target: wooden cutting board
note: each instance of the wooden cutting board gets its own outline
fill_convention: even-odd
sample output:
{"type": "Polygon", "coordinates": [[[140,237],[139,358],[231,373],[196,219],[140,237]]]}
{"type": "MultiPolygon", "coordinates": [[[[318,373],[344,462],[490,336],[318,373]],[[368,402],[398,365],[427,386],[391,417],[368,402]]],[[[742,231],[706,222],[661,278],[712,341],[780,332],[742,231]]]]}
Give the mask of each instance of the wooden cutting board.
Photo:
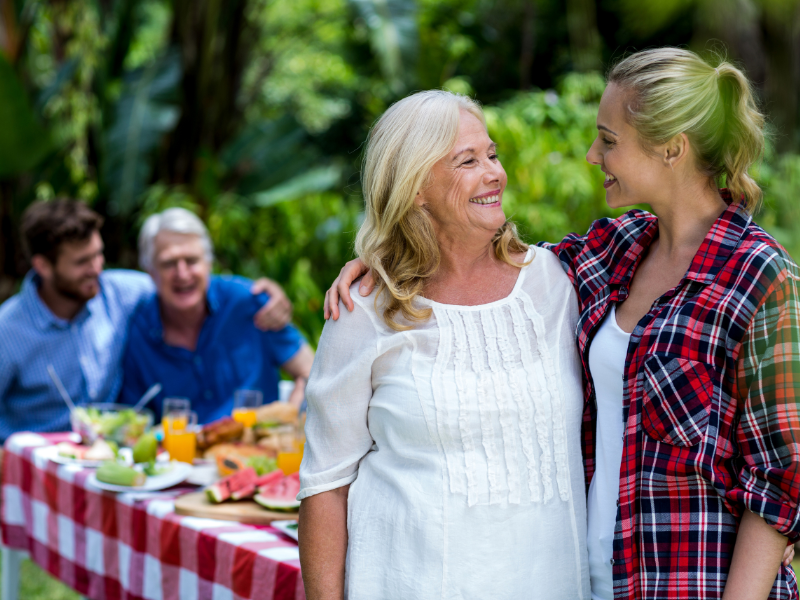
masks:
{"type": "Polygon", "coordinates": [[[213,504],[209,502],[204,492],[194,492],[179,497],[174,502],[176,514],[187,516],[234,521],[241,523],[268,525],[273,521],[298,519],[298,512],[281,512],[267,510],[251,500],[229,501],[218,504],[213,504]]]}

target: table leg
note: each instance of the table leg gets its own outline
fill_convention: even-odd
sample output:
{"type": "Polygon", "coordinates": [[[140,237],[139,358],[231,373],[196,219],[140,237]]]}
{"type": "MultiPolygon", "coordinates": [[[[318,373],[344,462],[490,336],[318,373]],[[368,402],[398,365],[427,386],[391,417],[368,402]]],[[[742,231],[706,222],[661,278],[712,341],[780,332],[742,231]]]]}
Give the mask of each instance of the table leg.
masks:
{"type": "Polygon", "coordinates": [[[0,600],[18,600],[19,592],[19,579],[21,564],[26,555],[26,552],[2,546],[2,579],[0,587],[0,600]]]}

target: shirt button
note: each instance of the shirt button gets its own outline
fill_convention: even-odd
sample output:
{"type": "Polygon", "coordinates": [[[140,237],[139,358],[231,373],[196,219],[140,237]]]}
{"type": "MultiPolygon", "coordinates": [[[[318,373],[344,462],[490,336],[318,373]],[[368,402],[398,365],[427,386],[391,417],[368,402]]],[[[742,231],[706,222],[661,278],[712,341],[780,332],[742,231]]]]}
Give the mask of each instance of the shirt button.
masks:
{"type": "Polygon", "coordinates": [[[213,394],[211,390],[206,390],[204,394],[204,397],[209,400],[213,398],[213,394]]]}
{"type": "Polygon", "coordinates": [[[202,358],[199,356],[195,356],[194,358],[194,362],[198,367],[202,365],[202,358]]]}
{"type": "Polygon", "coordinates": [[[612,559],[614,558],[610,559],[610,565],[612,565],[612,567],[615,563],[614,559],[612,559]]]}
{"type": "Polygon", "coordinates": [[[619,499],[617,499],[616,504],[617,508],[618,507],[620,506],[620,502],[619,499]]]}

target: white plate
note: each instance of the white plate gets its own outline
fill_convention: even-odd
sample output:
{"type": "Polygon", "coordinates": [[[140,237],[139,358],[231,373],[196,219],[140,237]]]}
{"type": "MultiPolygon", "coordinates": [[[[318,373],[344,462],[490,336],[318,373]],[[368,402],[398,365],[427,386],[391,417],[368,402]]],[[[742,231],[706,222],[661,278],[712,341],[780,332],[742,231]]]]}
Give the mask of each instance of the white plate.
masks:
{"type": "MultiPolygon", "coordinates": [[[[87,468],[95,468],[100,466],[104,461],[77,459],[60,455],[58,445],[50,445],[37,450],[36,453],[42,457],[56,463],[66,465],[75,465],[87,468]]],[[[128,448],[122,448],[118,450],[120,456],[126,464],[132,464],[132,450],[128,448]]]]}
{"type": "Polygon", "coordinates": [[[149,491],[155,491],[165,489],[173,486],[184,481],[191,474],[193,466],[186,463],[175,461],[168,464],[172,465],[172,469],[165,473],[154,476],[148,476],[143,486],[126,486],[110,484],[98,481],[94,472],[89,475],[86,482],[91,486],[107,491],[118,492],[149,491]]]}
{"type": "Polygon", "coordinates": [[[287,520],[283,521],[272,521],[271,526],[277,529],[286,535],[297,541],[298,541],[298,531],[297,527],[298,521],[296,520],[287,520]]]}

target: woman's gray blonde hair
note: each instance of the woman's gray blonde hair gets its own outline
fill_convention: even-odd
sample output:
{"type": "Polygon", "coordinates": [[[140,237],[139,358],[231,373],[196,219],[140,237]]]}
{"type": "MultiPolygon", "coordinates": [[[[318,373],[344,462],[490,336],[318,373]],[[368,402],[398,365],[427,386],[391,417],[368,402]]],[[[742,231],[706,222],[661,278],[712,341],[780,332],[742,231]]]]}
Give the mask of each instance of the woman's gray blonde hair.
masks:
{"type": "Polygon", "coordinates": [[[744,195],[744,206],[752,213],[760,206],[762,190],[747,172],[763,153],[765,144],[764,118],[757,106],[750,82],[740,69],[720,58],[714,67],[690,50],[668,47],[638,52],[626,58],[613,67],[608,76],[608,84],[616,84],[632,93],[629,109],[629,122],[637,131],[645,148],[664,143],[681,133],[685,133],[696,152],[699,169],[719,186],[725,177],[725,185],[736,199],[744,195]]]}
{"type": "MultiPolygon", "coordinates": [[[[375,124],[368,137],[362,171],[362,184],[365,201],[365,220],[358,233],[355,247],[358,255],[377,275],[376,303],[381,298],[384,321],[396,331],[412,328],[395,320],[399,313],[408,323],[421,322],[430,318],[431,309],[414,306],[414,299],[423,289],[426,280],[438,270],[440,254],[433,226],[427,212],[414,202],[416,194],[432,182],[432,167],[450,152],[457,139],[461,110],[472,114],[485,125],[485,118],[479,105],[469,97],[445,91],[433,90],[416,93],[392,105],[375,124]]],[[[527,245],[520,240],[513,222],[506,222],[498,231],[492,240],[498,259],[519,267],[510,254],[527,251],[527,245]]]]}
{"type": "Polygon", "coordinates": [[[207,229],[199,217],[187,209],[174,207],[148,217],[141,228],[138,240],[139,258],[139,263],[142,269],[148,272],[152,271],[154,265],[155,239],[158,234],[163,231],[200,236],[205,258],[210,264],[213,260],[213,245],[207,229]]]}

